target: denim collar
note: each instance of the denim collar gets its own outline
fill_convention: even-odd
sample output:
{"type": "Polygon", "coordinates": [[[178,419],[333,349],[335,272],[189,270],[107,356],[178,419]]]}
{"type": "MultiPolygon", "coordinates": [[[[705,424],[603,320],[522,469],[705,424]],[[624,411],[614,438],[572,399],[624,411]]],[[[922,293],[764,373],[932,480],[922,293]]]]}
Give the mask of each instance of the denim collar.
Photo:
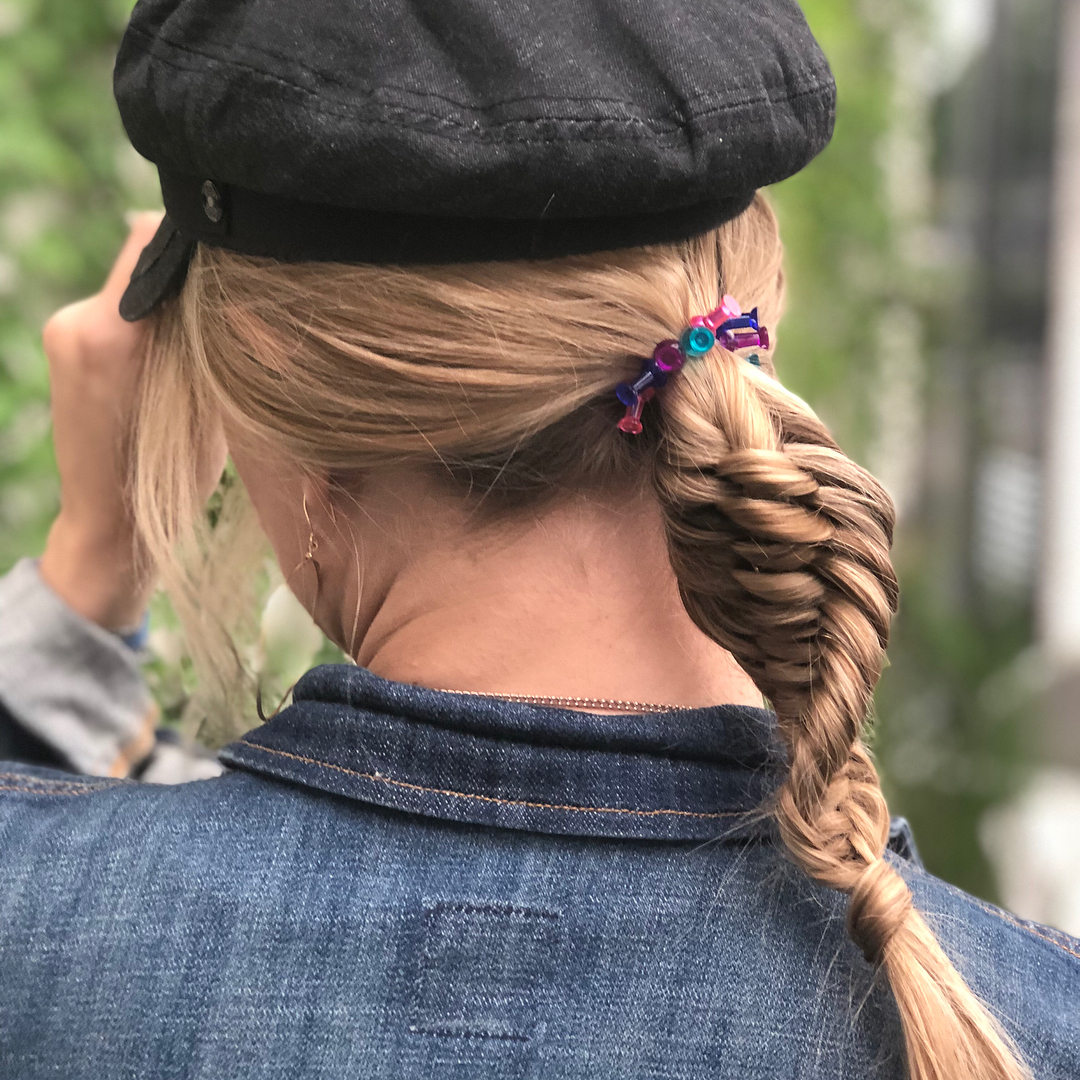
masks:
{"type": "Polygon", "coordinates": [[[221,752],[227,765],[379,806],[445,820],[556,834],[680,841],[765,833],[769,827],[760,807],[782,779],[785,761],[775,739],[775,716],[766,710],[730,705],[649,715],[600,715],[442,692],[385,680],[358,666],[327,665],[308,672],[295,687],[293,704],[221,752]]]}

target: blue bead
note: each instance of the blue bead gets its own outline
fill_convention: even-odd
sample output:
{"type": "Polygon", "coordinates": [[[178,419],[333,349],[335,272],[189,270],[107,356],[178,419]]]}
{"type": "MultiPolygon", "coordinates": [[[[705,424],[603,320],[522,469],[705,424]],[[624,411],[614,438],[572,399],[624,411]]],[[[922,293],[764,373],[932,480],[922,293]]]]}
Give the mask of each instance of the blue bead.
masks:
{"type": "Polygon", "coordinates": [[[668,380],[670,373],[651,360],[648,365],[648,370],[652,376],[652,385],[658,389],[663,387],[668,380]]]}
{"type": "Polygon", "coordinates": [[[638,397],[637,393],[629,383],[619,383],[615,392],[618,399],[622,404],[628,407],[632,407],[636,404],[638,397]]]}
{"type": "Polygon", "coordinates": [[[689,327],[683,334],[680,340],[680,347],[687,357],[698,356],[708,352],[713,346],[715,342],[715,335],[706,327],[689,327]]]}
{"type": "Polygon", "coordinates": [[[751,354],[745,359],[751,364],[756,367],[760,367],[760,359],[758,354],[751,354]]]}

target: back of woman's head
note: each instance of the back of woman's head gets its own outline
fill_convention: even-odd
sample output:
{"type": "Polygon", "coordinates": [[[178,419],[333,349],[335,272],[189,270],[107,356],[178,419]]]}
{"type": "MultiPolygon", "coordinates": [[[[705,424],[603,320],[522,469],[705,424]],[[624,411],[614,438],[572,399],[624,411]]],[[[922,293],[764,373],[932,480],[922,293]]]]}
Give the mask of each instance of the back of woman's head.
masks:
{"type": "Polygon", "coordinates": [[[1012,1080],[1027,1075],[997,1024],[967,987],[912,904],[909,889],[885,854],[890,819],[873,763],[861,739],[881,665],[898,588],[889,558],[894,509],[879,483],[840,451],[816,416],[763,369],[719,348],[685,366],[648,408],[644,434],[634,439],[619,431],[614,384],[636,374],[642,357],[730,293],[773,327],[782,302],[781,250],[773,214],[760,196],[745,213],[714,231],[686,242],[554,260],[408,268],[278,263],[201,247],[181,296],[158,315],[145,378],[134,491],[146,544],[164,567],[196,518],[194,479],[185,468],[201,428],[217,410],[318,475],[361,489],[364,471],[382,465],[411,465],[442,477],[487,518],[581,492],[653,491],[664,515],[670,558],[687,611],[703,632],[731,652],[772,704],[791,769],[771,808],[793,861],[818,882],[849,895],[848,931],[870,962],[881,966],[897,999],[914,1080],[1012,1080]]]}

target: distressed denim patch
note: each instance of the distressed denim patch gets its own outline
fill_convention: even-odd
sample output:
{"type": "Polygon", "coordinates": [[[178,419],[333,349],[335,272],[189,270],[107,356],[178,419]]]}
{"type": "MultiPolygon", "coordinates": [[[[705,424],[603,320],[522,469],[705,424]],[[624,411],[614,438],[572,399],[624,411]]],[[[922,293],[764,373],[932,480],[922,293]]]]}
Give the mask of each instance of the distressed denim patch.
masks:
{"type": "Polygon", "coordinates": [[[414,1007],[410,1031],[451,1038],[527,1041],[538,1027],[553,981],[561,937],[559,913],[530,907],[468,901],[439,901],[424,907],[421,955],[414,988],[414,1007]]]}

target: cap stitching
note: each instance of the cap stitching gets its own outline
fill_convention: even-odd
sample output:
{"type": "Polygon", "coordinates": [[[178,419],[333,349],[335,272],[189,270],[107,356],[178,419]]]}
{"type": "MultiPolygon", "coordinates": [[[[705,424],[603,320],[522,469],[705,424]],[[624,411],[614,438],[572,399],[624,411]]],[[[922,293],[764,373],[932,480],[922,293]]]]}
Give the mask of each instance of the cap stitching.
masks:
{"type": "MultiPolygon", "coordinates": [[[[387,83],[367,89],[352,87],[335,77],[334,73],[313,68],[280,51],[250,46],[238,46],[245,53],[271,60],[279,60],[295,64],[305,72],[334,86],[362,93],[368,98],[374,98],[380,90],[388,90],[418,98],[443,102],[463,110],[486,110],[533,101],[610,104],[639,107],[639,103],[622,98],[588,95],[522,94],[516,97],[467,104],[443,94],[427,92],[387,83]]],[[[781,101],[824,89],[831,90],[836,86],[831,79],[824,82],[815,82],[779,97],[769,93],[753,98],[745,98],[735,104],[758,100],[781,101]]],[[[193,49],[184,43],[160,35],[153,37],[140,29],[135,30],[145,38],[222,63],[236,62],[231,58],[193,49]]],[[[251,61],[240,61],[250,70],[278,78],[309,93],[314,92],[294,81],[267,71],[251,61]]],[[[715,90],[697,92],[682,99],[687,104],[718,96],[715,90]]],[[[670,112],[654,118],[678,126],[684,118],[680,113],[670,112]]],[[[437,116],[418,110],[412,110],[424,115],[437,116]]],[[[519,121],[500,121],[500,123],[514,123],[519,121]]],[[[414,108],[403,104],[404,109],[414,108]]],[[[639,122],[648,123],[647,118],[639,122]]]]}
{"type": "Polygon", "coordinates": [[[378,773],[361,772],[325,761],[267,747],[244,740],[238,740],[240,745],[300,762],[325,767],[352,776],[409,790],[450,796],[495,804],[547,810],[558,810],[651,816],[677,816],[710,819],[744,815],[741,811],[721,812],[695,812],[671,809],[637,810],[639,809],[554,804],[532,801],[501,798],[479,794],[430,787],[394,779],[378,773]]]}
{"type": "MultiPolygon", "coordinates": [[[[218,57],[130,28],[130,32],[136,33],[151,42],[160,41],[178,52],[225,66],[230,64],[297,91],[318,102],[318,112],[370,125],[405,127],[412,131],[452,138],[448,132],[430,129],[396,120],[373,117],[357,118],[350,110],[331,107],[312,90],[296,82],[253,65],[218,57]]],[[[671,121],[664,121],[672,125],[669,131],[657,130],[656,125],[661,121],[638,118],[614,118],[586,119],[570,117],[539,116],[492,122],[487,127],[505,127],[544,121],[577,125],[635,125],[653,129],[645,133],[623,132],[615,135],[578,138],[579,142],[616,141],[623,138],[677,137],[685,134],[686,125],[671,121]]],[[[801,97],[819,94],[824,90],[832,90],[832,83],[823,83],[792,93],[775,97],[769,93],[716,105],[695,114],[693,119],[700,121],[755,104],[791,102],[801,97]]],[[[387,108],[430,119],[445,127],[472,130],[474,135],[484,136],[484,130],[447,117],[405,105],[394,105],[387,108]]],[[[489,138],[485,141],[499,144],[530,143],[539,145],[563,140],[552,137],[489,138]]],[[[166,56],[155,54],[155,59],[178,70],[189,70],[166,56]]],[[[611,103],[630,105],[636,104],[615,99],[602,99],[611,103]]],[[[702,93],[686,100],[693,101],[709,96],[702,93]]]]}
{"type": "MultiPolygon", "coordinates": [[[[534,94],[486,102],[473,106],[441,94],[427,93],[390,84],[383,84],[368,90],[358,91],[372,98],[381,88],[416,97],[445,102],[458,108],[487,110],[528,101],[577,102],[592,102],[637,107],[639,103],[621,98],[608,97],[534,94]]],[[[128,31],[153,44],[159,42],[178,51],[223,65],[232,64],[315,96],[315,91],[289,78],[266,70],[255,64],[193,48],[188,44],[159,35],[152,35],[138,27],[130,26],[128,31]]],[[[780,102],[834,88],[834,82],[828,79],[782,95],[764,94],[715,105],[703,115],[761,101],[780,102]]],[[[352,89],[329,73],[299,64],[308,74],[345,89],[352,89]]],[[[249,51],[267,58],[297,62],[286,54],[248,47],[249,51]]],[[[717,96],[715,91],[703,91],[684,98],[686,104],[717,96]]],[[[654,118],[680,127],[680,118],[674,113],[654,118]]],[[[403,109],[436,119],[445,118],[402,104],[403,109]]],[[[540,117],[497,122],[507,124],[550,118],[540,117]]],[[[566,117],[567,122],[598,122],[566,117]]],[[[649,123],[648,119],[624,118],[641,123],[649,123]]],[[[156,58],[170,64],[167,58],[158,54],[156,58]]],[[[623,118],[607,118],[620,123],[623,118]]]]}

